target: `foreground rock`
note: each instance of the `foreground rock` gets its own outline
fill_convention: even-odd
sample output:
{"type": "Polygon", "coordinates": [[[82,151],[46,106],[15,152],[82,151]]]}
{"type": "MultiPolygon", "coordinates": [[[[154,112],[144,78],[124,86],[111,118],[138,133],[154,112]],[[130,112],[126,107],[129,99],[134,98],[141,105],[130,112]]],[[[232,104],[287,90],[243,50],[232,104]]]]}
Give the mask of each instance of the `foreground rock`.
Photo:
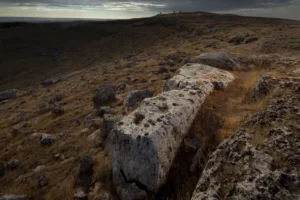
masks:
{"type": "Polygon", "coordinates": [[[250,116],[246,119],[242,127],[232,136],[223,142],[211,156],[205,168],[194,192],[192,200],[217,199],[243,199],[247,200],[254,199],[272,199],[276,200],[287,199],[298,199],[300,187],[300,153],[299,149],[300,143],[300,128],[299,124],[300,118],[300,104],[299,106],[300,95],[299,91],[300,86],[299,79],[287,78],[282,78],[274,86],[279,93],[273,98],[265,109],[250,116]]]}
{"type": "Polygon", "coordinates": [[[244,67],[235,56],[229,53],[225,52],[211,52],[209,53],[204,53],[199,56],[196,57],[191,59],[190,62],[195,63],[197,63],[207,65],[218,68],[226,70],[230,70],[232,71],[237,70],[241,70],[245,69],[245,65],[244,67]]]}
{"type": "Polygon", "coordinates": [[[185,65],[179,72],[170,82],[166,88],[171,91],[164,92],[157,97],[145,99],[137,109],[126,117],[116,124],[106,140],[105,149],[109,156],[113,167],[113,180],[116,186],[117,192],[121,199],[125,200],[145,198],[150,193],[157,192],[165,182],[173,161],[181,143],[189,129],[197,113],[201,107],[206,97],[214,88],[213,81],[221,82],[225,85],[234,79],[230,73],[207,66],[197,64],[195,65],[185,65]],[[184,83],[178,87],[173,86],[176,80],[180,80],[184,83]],[[211,71],[217,72],[218,76],[212,76],[211,71]]]}
{"type": "Polygon", "coordinates": [[[0,93],[0,102],[2,101],[11,99],[16,97],[16,90],[14,89],[10,90],[8,90],[1,92],[0,93]]]}
{"type": "Polygon", "coordinates": [[[152,91],[151,93],[151,91],[147,89],[142,89],[144,90],[136,90],[131,92],[124,100],[123,106],[128,108],[133,107],[137,105],[139,103],[144,99],[147,98],[152,97],[153,93],[152,91]]]}

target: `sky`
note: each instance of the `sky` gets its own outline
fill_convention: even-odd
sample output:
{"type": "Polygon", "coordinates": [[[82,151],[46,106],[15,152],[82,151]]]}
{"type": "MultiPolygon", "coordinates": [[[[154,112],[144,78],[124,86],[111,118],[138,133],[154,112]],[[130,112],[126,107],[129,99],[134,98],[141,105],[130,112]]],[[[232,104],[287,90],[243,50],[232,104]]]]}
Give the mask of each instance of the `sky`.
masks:
{"type": "Polygon", "coordinates": [[[194,11],[206,11],[220,13],[229,13],[243,15],[295,19],[300,20],[300,0],[0,0],[0,17],[29,17],[74,18],[90,18],[113,19],[123,19],[152,16],[161,13],[167,13],[175,11],[191,12],[194,11]]]}

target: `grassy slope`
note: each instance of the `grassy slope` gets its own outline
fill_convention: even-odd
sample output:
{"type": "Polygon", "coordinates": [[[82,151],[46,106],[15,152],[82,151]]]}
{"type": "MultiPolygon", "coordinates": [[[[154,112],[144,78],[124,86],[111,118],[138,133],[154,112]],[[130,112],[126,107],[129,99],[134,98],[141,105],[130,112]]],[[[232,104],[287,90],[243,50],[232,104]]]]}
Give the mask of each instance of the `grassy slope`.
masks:
{"type": "MultiPolygon", "coordinates": [[[[0,68],[0,89],[16,87],[21,88],[38,84],[41,80],[63,73],[89,67],[96,67],[95,71],[88,71],[47,88],[39,86],[18,91],[18,98],[0,106],[0,147],[0,162],[5,162],[12,158],[18,158],[22,163],[17,170],[7,172],[0,182],[0,193],[26,194],[36,199],[71,199],[74,192],[74,182],[81,158],[85,155],[92,155],[95,160],[96,172],[93,177],[93,181],[102,184],[101,190],[111,190],[110,168],[108,159],[104,153],[101,144],[88,141],[86,137],[101,125],[101,120],[88,127],[83,123],[83,118],[93,110],[92,99],[93,91],[103,83],[126,84],[131,88],[139,88],[148,87],[157,93],[161,92],[162,82],[159,75],[154,74],[160,62],[169,62],[168,55],[175,54],[179,59],[174,62],[174,68],[179,68],[181,64],[180,60],[203,52],[219,50],[226,50],[243,57],[268,53],[278,53],[291,56],[298,55],[300,38],[292,37],[299,34],[299,22],[294,21],[240,17],[228,15],[217,15],[200,13],[164,15],[153,18],[111,22],[36,24],[28,24],[7,28],[2,27],[0,37],[2,44],[0,48],[1,61],[0,68]],[[63,116],[53,118],[50,111],[43,114],[38,113],[42,104],[46,104],[58,93],[64,94],[64,98],[61,104],[65,111],[63,116]],[[54,135],[57,139],[56,143],[50,147],[42,148],[37,140],[28,140],[28,136],[34,132],[44,132],[54,135]],[[233,36],[246,34],[258,37],[259,41],[249,44],[236,46],[227,43],[228,39],[233,36]],[[49,176],[50,182],[48,186],[41,189],[37,188],[37,178],[42,175],[49,176]],[[126,64],[133,61],[137,63],[136,67],[114,70],[115,66],[126,64]],[[40,165],[46,165],[44,169],[37,173],[32,173],[33,168],[40,165]],[[60,65],[56,66],[55,53],[60,52],[59,56],[60,65]],[[211,43],[216,43],[216,49],[206,48],[211,43]],[[129,60],[123,59],[123,57],[131,54],[135,56],[129,60]],[[61,137],[61,133],[70,133],[71,137],[61,137]],[[12,134],[12,127],[16,128],[20,133],[12,134]],[[53,155],[60,154],[63,158],[56,160],[53,155]],[[87,127],[88,131],[84,133],[80,132],[87,127]],[[133,77],[138,81],[131,81],[133,77]]],[[[213,94],[206,109],[222,116],[223,127],[220,131],[219,138],[227,137],[238,125],[245,114],[260,108],[260,104],[248,107],[241,104],[241,100],[247,90],[253,86],[259,74],[270,69],[260,69],[256,71],[236,73],[238,78],[228,91],[213,94]],[[220,96],[227,105],[222,107],[218,102],[220,96]]],[[[118,96],[119,100],[111,105],[114,113],[122,113],[122,100],[127,92],[119,91],[118,96]]],[[[287,68],[275,68],[270,71],[283,71],[287,68]]]]}

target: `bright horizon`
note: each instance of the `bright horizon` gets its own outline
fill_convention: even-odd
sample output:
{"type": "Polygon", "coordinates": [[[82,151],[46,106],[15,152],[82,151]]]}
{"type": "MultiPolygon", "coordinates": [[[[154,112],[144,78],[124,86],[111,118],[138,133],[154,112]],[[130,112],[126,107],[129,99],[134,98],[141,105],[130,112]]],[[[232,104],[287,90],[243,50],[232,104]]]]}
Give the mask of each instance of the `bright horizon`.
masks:
{"type": "Polygon", "coordinates": [[[82,1],[74,0],[21,0],[0,0],[0,17],[26,17],[49,18],[71,18],[94,19],[128,19],[133,18],[148,17],[156,15],[160,13],[170,13],[174,11],[181,11],[185,12],[202,11],[231,14],[235,14],[247,16],[270,17],[292,19],[300,20],[300,0],[264,0],[260,1],[256,0],[250,2],[250,0],[240,0],[238,3],[234,0],[230,0],[225,3],[221,3],[217,0],[188,0],[181,2],[178,0],[164,0],[159,2],[155,1],[137,0],[132,1],[132,0],[125,1],[117,0],[102,0],[98,1],[94,0],[86,0],[82,1]]]}

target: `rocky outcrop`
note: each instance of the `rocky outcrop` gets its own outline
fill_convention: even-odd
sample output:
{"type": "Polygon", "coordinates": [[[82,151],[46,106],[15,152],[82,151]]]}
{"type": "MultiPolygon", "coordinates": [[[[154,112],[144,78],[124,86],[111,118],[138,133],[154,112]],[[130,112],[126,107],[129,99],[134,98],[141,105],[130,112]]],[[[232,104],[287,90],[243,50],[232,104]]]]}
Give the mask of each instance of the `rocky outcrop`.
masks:
{"type": "Polygon", "coordinates": [[[278,93],[271,99],[268,106],[263,110],[247,117],[240,129],[229,138],[224,141],[210,157],[194,192],[192,200],[217,199],[272,199],[276,200],[285,199],[296,199],[299,197],[300,179],[300,153],[299,149],[300,143],[300,129],[299,125],[300,117],[300,107],[299,103],[300,97],[299,89],[300,84],[298,78],[282,78],[272,87],[276,87],[278,93]]]}
{"type": "Polygon", "coordinates": [[[125,117],[116,124],[106,140],[105,149],[110,158],[113,169],[113,180],[120,198],[124,200],[140,199],[145,197],[151,193],[156,193],[165,182],[169,171],[181,143],[188,131],[196,115],[204,102],[206,95],[213,91],[214,86],[213,82],[221,82],[225,86],[235,78],[229,72],[198,64],[184,65],[177,75],[167,82],[165,86],[166,91],[156,97],[144,99],[140,106],[132,113],[125,117]]]}
{"type": "Polygon", "coordinates": [[[245,66],[242,65],[238,59],[238,58],[231,54],[226,52],[211,52],[209,53],[204,53],[196,57],[191,59],[190,62],[195,63],[197,63],[207,65],[218,68],[226,70],[230,70],[232,71],[237,70],[241,70],[245,69],[245,66]]]}
{"type": "Polygon", "coordinates": [[[8,90],[1,92],[0,93],[0,102],[6,100],[11,99],[16,97],[16,90],[14,89],[10,89],[12,90],[8,90]]]}

